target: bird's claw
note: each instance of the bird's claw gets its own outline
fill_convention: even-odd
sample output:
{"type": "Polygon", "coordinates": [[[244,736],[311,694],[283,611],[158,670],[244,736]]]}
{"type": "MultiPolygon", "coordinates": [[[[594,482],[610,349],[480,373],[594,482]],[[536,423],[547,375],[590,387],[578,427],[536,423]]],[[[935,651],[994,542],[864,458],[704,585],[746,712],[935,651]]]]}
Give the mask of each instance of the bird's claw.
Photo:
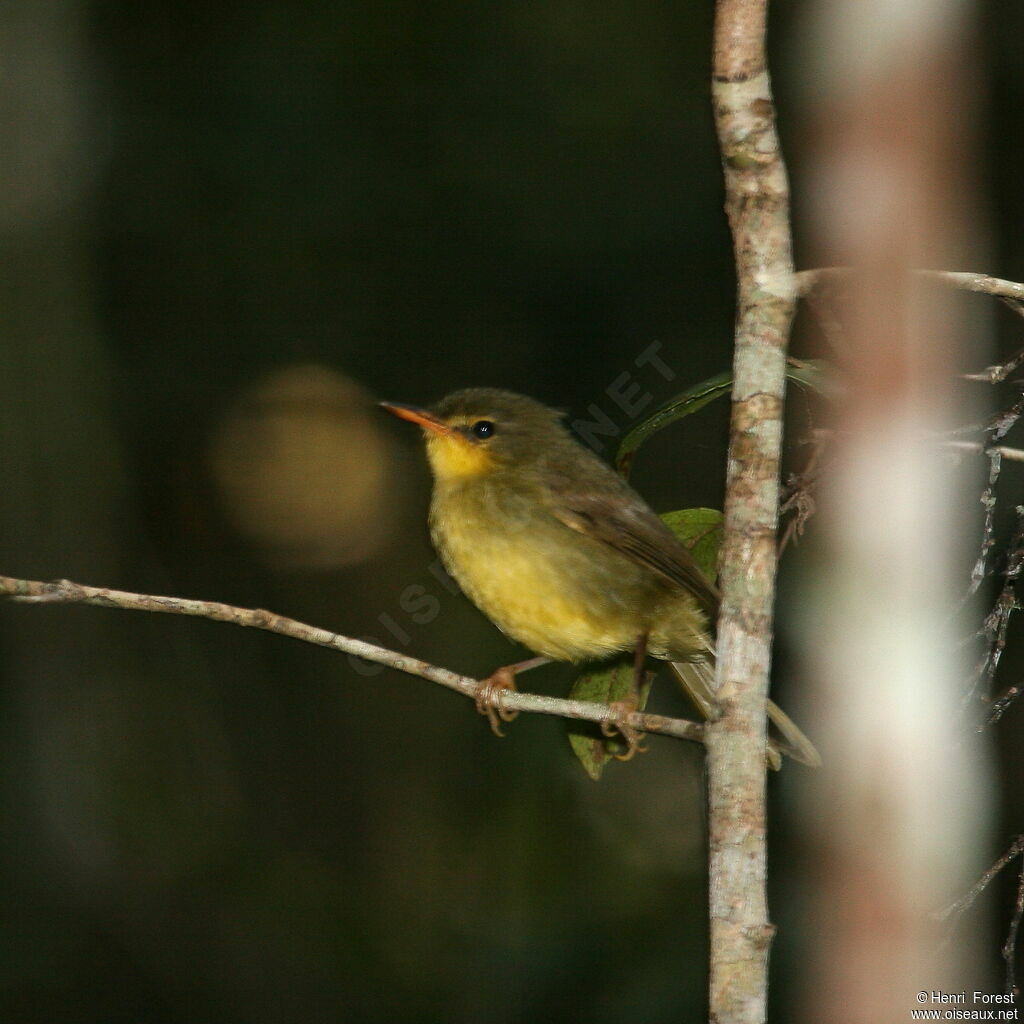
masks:
{"type": "Polygon", "coordinates": [[[619,738],[627,743],[627,749],[620,753],[612,753],[613,757],[621,761],[629,761],[638,753],[645,752],[648,748],[642,744],[645,734],[626,722],[627,717],[637,711],[637,704],[635,700],[611,701],[608,705],[608,712],[600,724],[601,733],[609,739],[619,738]]]}
{"type": "Polygon", "coordinates": [[[503,707],[502,699],[503,693],[509,690],[516,691],[515,674],[509,666],[498,669],[485,679],[480,681],[476,696],[476,708],[479,713],[487,717],[492,731],[498,737],[504,736],[500,723],[509,723],[518,715],[518,711],[503,707]]]}

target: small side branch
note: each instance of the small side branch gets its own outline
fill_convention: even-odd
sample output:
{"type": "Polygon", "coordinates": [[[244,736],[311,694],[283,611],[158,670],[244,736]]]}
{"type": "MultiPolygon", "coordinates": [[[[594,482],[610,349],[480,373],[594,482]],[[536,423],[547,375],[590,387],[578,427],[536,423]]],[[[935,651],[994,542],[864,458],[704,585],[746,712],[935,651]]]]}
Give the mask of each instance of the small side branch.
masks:
{"type": "MultiPolygon", "coordinates": [[[[986,644],[986,653],[982,677],[987,683],[990,691],[1003,652],[1006,646],[1011,616],[1020,608],[1016,598],[1018,584],[1024,573],[1024,506],[1017,506],[1018,524],[1009,547],[1003,572],[1003,584],[991,610],[984,620],[980,634],[986,644]]],[[[993,701],[988,718],[989,725],[997,722],[1021,692],[1019,686],[1011,686],[999,697],[993,701]]]]}
{"type": "MultiPolygon", "coordinates": [[[[136,593],[84,585],[67,580],[47,582],[0,576],[0,594],[15,602],[29,604],[85,604],[125,610],[154,612],[203,618],[262,630],[331,649],[425,679],[476,700],[481,688],[480,681],[367,642],[339,634],[265,610],[238,607],[218,602],[136,593]]],[[[502,705],[508,710],[531,712],[600,723],[608,718],[609,708],[602,704],[510,691],[501,694],[502,705]]],[[[635,712],[625,717],[625,724],[639,731],[699,742],[704,741],[704,726],[694,722],[652,714],[635,712]]]]}
{"type": "MultiPolygon", "coordinates": [[[[997,278],[980,273],[920,269],[913,271],[915,276],[957,289],[990,295],[999,299],[1020,315],[1024,316],[1024,284],[997,278]]],[[[850,267],[837,266],[816,268],[794,274],[794,282],[799,297],[809,297],[820,289],[845,282],[856,272],[850,267]]],[[[1014,358],[1014,366],[991,368],[1000,372],[998,377],[986,376],[980,379],[997,381],[1004,379],[1024,358],[1024,351],[1014,358]]]]}
{"type": "MultiPolygon", "coordinates": [[[[1014,860],[1024,854],[1024,834],[1016,837],[1004,854],[983,874],[967,893],[934,915],[939,921],[949,921],[950,928],[946,941],[950,939],[957,921],[970,908],[998,874],[1014,860]]],[[[1005,943],[1001,951],[1006,967],[1005,993],[1015,997],[1019,995],[1015,966],[1019,931],[1024,912],[1024,863],[1022,863],[1018,877],[1017,896],[1005,943]]]]}
{"type": "Polygon", "coordinates": [[[983,454],[997,455],[1003,460],[1018,462],[1024,462],[1024,449],[1014,448],[1003,446],[986,446],[979,442],[950,440],[943,442],[944,447],[952,452],[970,454],[983,454]]]}

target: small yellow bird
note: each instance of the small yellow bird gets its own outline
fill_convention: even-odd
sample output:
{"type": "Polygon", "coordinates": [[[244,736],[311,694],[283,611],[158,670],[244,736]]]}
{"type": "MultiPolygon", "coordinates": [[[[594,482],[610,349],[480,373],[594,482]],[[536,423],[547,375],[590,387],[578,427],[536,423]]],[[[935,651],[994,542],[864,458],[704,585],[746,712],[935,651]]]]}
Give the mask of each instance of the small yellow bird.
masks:
{"type": "MultiPolygon", "coordinates": [[[[478,704],[496,726],[494,711],[507,721],[498,690],[514,687],[514,673],[546,659],[575,662],[591,661],[634,650],[637,689],[647,654],[669,662],[705,718],[715,718],[714,645],[709,631],[717,617],[719,596],[686,549],[647,504],[617,473],[575,440],[562,423],[562,414],[532,399],[505,390],[476,388],[451,393],[431,410],[384,402],[386,410],[423,428],[434,484],[429,520],[432,539],[447,570],[476,605],[505,633],[543,657],[495,671],[478,704]]],[[[785,740],[772,745],[806,764],[819,764],[818,752],[789,718],[770,701],[768,711],[785,740]]],[[[631,729],[615,722],[633,754],[639,739],[631,729]]]]}

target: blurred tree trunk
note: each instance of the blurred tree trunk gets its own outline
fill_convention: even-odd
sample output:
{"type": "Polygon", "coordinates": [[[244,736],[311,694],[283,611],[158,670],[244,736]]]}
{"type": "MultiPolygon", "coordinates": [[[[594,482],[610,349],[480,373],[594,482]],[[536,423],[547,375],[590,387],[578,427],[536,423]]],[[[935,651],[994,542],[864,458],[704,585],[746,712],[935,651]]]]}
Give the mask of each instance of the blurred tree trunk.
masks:
{"type": "Polygon", "coordinates": [[[961,318],[956,296],[916,284],[908,272],[915,267],[958,268],[976,263],[976,205],[972,202],[971,71],[963,4],[934,0],[905,6],[866,0],[820,3],[803,47],[813,71],[806,84],[812,115],[805,153],[809,161],[814,263],[851,265],[857,272],[839,305],[846,393],[836,415],[835,461],[821,492],[824,546],[802,610],[809,627],[802,639],[815,685],[816,736],[826,767],[808,785],[803,830],[814,854],[810,898],[817,921],[816,964],[802,1013],[805,1021],[868,1022],[906,1018],[921,1005],[917,995],[984,987],[967,942],[941,953],[935,911],[963,889],[984,865],[989,785],[964,734],[959,704],[969,673],[957,648],[956,608],[966,589],[967,508],[974,498],[959,492],[949,461],[932,438],[972,415],[955,404],[953,384],[959,365],[984,365],[984,352],[957,353],[974,332],[961,318]]]}

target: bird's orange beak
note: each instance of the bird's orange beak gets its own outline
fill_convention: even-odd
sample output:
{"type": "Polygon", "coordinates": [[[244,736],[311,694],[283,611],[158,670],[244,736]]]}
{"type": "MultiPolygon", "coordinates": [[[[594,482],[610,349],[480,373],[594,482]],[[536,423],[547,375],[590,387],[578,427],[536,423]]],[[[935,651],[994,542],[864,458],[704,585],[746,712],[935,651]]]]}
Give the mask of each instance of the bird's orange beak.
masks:
{"type": "Polygon", "coordinates": [[[377,404],[397,417],[414,423],[426,430],[436,434],[451,434],[451,428],[443,421],[427,410],[413,406],[382,401],[377,404]]]}

